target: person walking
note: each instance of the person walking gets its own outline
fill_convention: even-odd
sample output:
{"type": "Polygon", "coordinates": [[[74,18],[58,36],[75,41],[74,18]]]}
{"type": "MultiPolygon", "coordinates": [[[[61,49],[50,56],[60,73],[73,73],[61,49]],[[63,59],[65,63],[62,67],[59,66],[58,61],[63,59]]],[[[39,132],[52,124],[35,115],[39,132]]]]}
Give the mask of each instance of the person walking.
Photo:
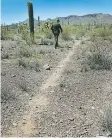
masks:
{"type": "Polygon", "coordinates": [[[55,39],[55,50],[58,46],[58,38],[60,34],[60,31],[62,34],[63,31],[61,26],[60,23],[59,19],[57,19],[57,22],[51,26],[51,29],[55,39]]]}

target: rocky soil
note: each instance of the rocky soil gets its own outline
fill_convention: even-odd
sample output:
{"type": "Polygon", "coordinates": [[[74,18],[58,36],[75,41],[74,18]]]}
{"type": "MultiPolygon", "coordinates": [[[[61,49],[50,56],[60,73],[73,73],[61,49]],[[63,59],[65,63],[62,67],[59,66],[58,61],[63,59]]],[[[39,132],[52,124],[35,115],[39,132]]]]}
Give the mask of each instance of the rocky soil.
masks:
{"type": "Polygon", "coordinates": [[[82,40],[76,40],[74,41],[63,42],[63,46],[56,50],[55,50],[53,46],[41,46],[45,48],[50,49],[42,55],[42,61],[39,67],[39,71],[32,70],[28,70],[16,64],[14,59],[6,59],[2,60],[2,92],[6,93],[7,96],[3,95],[2,104],[2,136],[20,136],[43,137],[47,136],[58,137],[72,137],[76,136],[91,137],[103,135],[107,137],[107,133],[103,127],[102,128],[103,117],[105,110],[112,102],[112,71],[102,70],[83,70],[81,54],[81,49],[85,49],[88,44],[85,40],[86,46],[81,43],[82,40]]]}

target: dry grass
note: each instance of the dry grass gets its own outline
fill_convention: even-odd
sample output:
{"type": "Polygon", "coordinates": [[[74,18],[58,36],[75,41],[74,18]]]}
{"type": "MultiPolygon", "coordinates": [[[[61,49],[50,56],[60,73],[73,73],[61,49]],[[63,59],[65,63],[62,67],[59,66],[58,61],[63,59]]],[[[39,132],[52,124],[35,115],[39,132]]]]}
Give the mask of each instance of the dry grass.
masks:
{"type": "Polygon", "coordinates": [[[103,130],[106,131],[109,137],[112,137],[112,106],[109,106],[105,111],[102,125],[103,126],[103,130]]]}
{"type": "Polygon", "coordinates": [[[29,63],[30,62],[22,58],[21,58],[19,59],[18,60],[18,66],[21,66],[25,68],[28,68],[29,63]]]}
{"type": "Polygon", "coordinates": [[[102,43],[98,42],[94,42],[89,48],[90,49],[87,49],[85,53],[85,57],[84,60],[85,58],[84,65],[85,65],[89,66],[91,70],[92,69],[98,70],[103,69],[110,70],[112,67],[112,55],[111,57],[112,53],[112,49],[108,44],[103,42],[104,43],[100,42],[102,43]]]}
{"type": "Polygon", "coordinates": [[[4,87],[6,88],[1,88],[1,102],[6,101],[8,102],[9,101],[15,100],[16,99],[16,95],[15,97],[14,93],[12,93],[12,89],[8,88],[10,87],[4,87]]]}
{"type": "Polygon", "coordinates": [[[28,85],[25,79],[21,79],[19,82],[19,87],[22,91],[27,92],[31,91],[30,90],[28,87],[28,85]]]}
{"type": "Polygon", "coordinates": [[[23,43],[22,45],[22,42],[18,48],[17,46],[16,52],[16,56],[19,57],[31,57],[33,53],[32,52],[32,48],[29,46],[23,43]]]}
{"type": "Polygon", "coordinates": [[[54,41],[46,38],[41,38],[41,45],[53,45],[54,43],[54,41]]]}
{"type": "Polygon", "coordinates": [[[1,53],[1,59],[9,59],[10,54],[9,53],[6,49],[3,49],[1,53]]]}
{"type": "Polygon", "coordinates": [[[50,39],[54,38],[53,37],[53,33],[49,30],[47,31],[45,31],[45,38],[50,39]]]}
{"type": "Polygon", "coordinates": [[[39,61],[36,61],[32,60],[32,61],[28,59],[21,58],[19,59],[18,60],[18,66],[22,66],[23,67],[27,70],[36,70],[34,71],[39,72],[41,67],[40,68],[40,64],[39,61]]]}

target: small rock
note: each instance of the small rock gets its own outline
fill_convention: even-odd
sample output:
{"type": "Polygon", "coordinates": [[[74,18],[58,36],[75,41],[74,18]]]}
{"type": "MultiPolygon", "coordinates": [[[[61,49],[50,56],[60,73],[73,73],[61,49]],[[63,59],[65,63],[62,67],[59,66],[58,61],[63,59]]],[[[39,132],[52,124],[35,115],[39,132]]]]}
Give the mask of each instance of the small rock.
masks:
{"type": "Polygon", "coordinates": [[[45,65],[44,66],[45,71],[46,70],[50,70],[51,69],[49,65],[47,64],[45,65]]]}
{"type": "Polygon", "coordinates": [[[34,95],[31,95],[32,98],[34,95]]]}
{"type": "Polygon", "coordinates": [[[99,110],[101,114],[103,114],[105,113],[101,110],[99,110]]]}
{"type": "Polygon", "coordinates": [[[69,118],[70,121],[74,121],[74,118],[69,118]]]}
{"type": "Polygon", "coordinates": [[[76,126],[73,126],[73,128],[76,128],[76,126]]]}
{"type": "Polygon", "coordinates": [[[91,108],[94,110],[96,108],[92,106],[91,108]]]}
{"type": "Polygon", "coordinates": [[[83,114],[86,115],[86,113],[83,114]]]}
{"type": "Polygon", "coordinates": [[[63,123],[63,120],[60,120],[60,123],[63,123]]]}
{"type": "Polygon", "coordinates": [[[26,122],[23,122],[23,124],[26,124],[26,122]]]}
{"type": "Polygon", "coordinates": [[[79,107],[79,109],[82,109],[82,107],[79,107]]]}
{"type": "Polygon", "coordinates": [[[56,115],[55,111],[54,113],[53,111],[53,115],[56,115]]]}
{"type": "Polygon", "coordinates": [[[108,137],[112,137],[112,134],[108,134],[108,137]]]}
{"type": "Polygon", "coordinates": [[[68,46],[68,48],[73,48],[70,46],[68,46]]]}
{"type": "Polygon", "coordinates": [[[18,123],[13,123],[13,127],[14,125],[16,128],[17,124],[18,123]]]}
{"type": "Polygon", "coordinates": [[[13,74],[11,77],[15,77],[17,76],[13,74]]]}
{"type": "Polygon", "coordinates": [[[6,110],[8,107],[9,106],[6,106],[6,110]]]}

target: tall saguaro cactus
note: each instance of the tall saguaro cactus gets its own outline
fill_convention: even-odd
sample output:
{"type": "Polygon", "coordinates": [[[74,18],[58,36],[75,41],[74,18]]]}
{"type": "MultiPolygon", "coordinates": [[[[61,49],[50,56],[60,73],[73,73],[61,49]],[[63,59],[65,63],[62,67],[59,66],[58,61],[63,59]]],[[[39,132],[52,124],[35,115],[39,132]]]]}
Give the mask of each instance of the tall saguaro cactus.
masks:
{"type": "Polygon", "coordinates": [[[40,16],[38,16],[38,26],[40,26],[40,16]]]}
{"type": "Polygon", "coordinates": [[[38,20],[39,32],[40,30],[40,16],[38,16],[38,20]]]}
{"type": "Polygon", "coordinates": [[[34,23],[33,10],[33,4],[30,2],[27,3],[28,8],[29,20],[29,24],[30,32],[31,38],[32,36],[34,40],[34,23]]]}
{"type": "Polygon", "coordinates": [[[69,18],[68,20],[68,26],[69,24],[69,18]]]}

